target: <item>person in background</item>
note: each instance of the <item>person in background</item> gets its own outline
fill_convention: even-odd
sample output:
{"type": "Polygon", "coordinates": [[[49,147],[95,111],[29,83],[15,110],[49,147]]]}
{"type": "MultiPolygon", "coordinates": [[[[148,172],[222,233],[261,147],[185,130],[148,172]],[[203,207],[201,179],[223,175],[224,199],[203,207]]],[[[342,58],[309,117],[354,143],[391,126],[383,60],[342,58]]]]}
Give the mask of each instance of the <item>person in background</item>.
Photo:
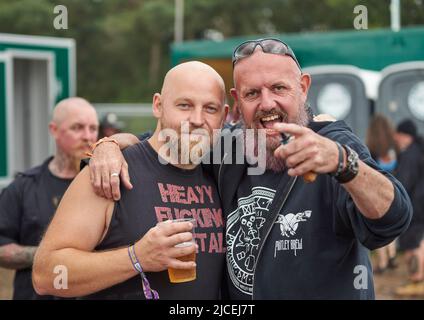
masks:
{"type": "Polygon", "coordinates": [[[410,284],[409,283],[396,289],[396,293],[401,296],[424,296],[424,190],[424,145],[423,138],[418,135],[416,126],[412,120],[406,119],[399,123],[395,137],[395,139],[400,150],[398,165],[395,171],[395,175],[402,183],[410,196],[414,211],[410,226],[404,234],[399,237],[399,248],[405,252],[405,260],[408,266],[410,284]]]}
{"type": "MultiPolygon", "coordinates": [[[[393,174],[397,164],[397,146],[394,139],[395,130],[389,119],[383,115],[377,113],[371,120],[367,132],[366,143],[372,157],[377,163],[381,169],[393,174]]],[[[374,274],[380,274],[389,269],[394,269],[397,267],[396,260],[396,241],[392,241],[390,244],[376,250],[377,254],[377,265],[374,269],[374,274]]]]}
{"type": "Polygon", "coordinates": [[[55,108],[52,119],[49,125],[49,131],[56,144],[56,152],[54,156],[48,158],[41,165],[20,173],[12,183],[1,192],[0,199],[0,267],[16,270],[13,299],[54,299],[50,296],[44,297],[37,295],[33,288],[31,275],[34,256],[42,236],[54,214],[63,195],[79,171],[81,159],[86,157],[85,153],[90,151],[90,145],[96,141],[98,133],[98,121],[95,109],[89,102],[82,98],[74,97],[60,101],[55,108]]]}
{"type": "Polygon", "coordinates": [[[119,121],[118,116],[114,113],[107,113],[102,119],[99,129],[99,138],[108,137],[109,137],[117,133],[121,133],[124,126],[123,121],[119,121]]]}

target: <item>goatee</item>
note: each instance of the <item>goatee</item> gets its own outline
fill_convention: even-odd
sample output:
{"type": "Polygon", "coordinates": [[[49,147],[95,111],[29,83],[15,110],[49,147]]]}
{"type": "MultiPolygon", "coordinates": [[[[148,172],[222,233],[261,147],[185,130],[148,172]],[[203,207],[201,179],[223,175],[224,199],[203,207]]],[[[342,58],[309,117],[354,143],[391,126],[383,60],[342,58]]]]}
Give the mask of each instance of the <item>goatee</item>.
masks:
{"type": "MultiPolygon", "coordinates": [[[[245,144],[247,145],[253,143],[254,146],[253,151],[255,157],[258,157],[259,152],[266,152],[266,170],[270,170],[276,172],[281,172],[285,170],[286,166],[284,160],[274,156],[274,152],[281,144],[281,138],[278,136],[266,137],[266,146],[259,146],[258,141],[258,128],[254,123],[258,123],[259,119],[270,114],[276,114],[280,116],[283,122],[294,123],[300,126],[308,126],[309,122],[314,118],[310,106],[306,102],[304,106],[299,108],[299,112],[294,120],[289,119],[286,113],[280,110],[271,110],[270,112],[258,111],[255,115],[253,123],[248,128],[242,119],[242,128],[244,132],[245,144]],[[251,135],[246,135],[246,129],[251,129],[255,130],[255,134],[251,135]]],[[[246,146],[244,150],[248,150],[246,146]]]]}

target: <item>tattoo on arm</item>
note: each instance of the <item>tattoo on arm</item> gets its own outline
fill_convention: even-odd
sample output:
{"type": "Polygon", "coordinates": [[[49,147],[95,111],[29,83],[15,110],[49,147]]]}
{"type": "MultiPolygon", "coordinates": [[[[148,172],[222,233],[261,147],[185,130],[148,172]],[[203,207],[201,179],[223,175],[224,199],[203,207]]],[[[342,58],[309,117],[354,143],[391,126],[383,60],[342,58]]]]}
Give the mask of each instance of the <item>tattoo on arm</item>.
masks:
{"type": "Polygon", "coordinates": [[[11,269],[15,269],[17,270],[31,267],[33,263],[34,256],[37,249],[37,246],[23,246],[13,243],[1,246],[0,247],[0,267],[11,269]]]}

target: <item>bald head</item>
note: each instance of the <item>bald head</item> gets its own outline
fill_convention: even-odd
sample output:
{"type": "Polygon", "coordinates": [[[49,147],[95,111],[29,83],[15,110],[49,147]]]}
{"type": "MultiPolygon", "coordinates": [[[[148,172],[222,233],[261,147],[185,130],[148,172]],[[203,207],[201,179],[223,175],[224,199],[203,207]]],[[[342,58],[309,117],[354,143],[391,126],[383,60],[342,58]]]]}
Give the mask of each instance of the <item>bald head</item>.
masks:
{"type": "Polygon", "coordinates": [[[52,135],[56,142],[57,152],[60,152],[63,156],[74,159],[81,159],[85,156],[85,152],[89,151],[89,145],[97,140],[98,128],[98,121],[96,112],[94,108],[89,102],[82,98],[74,97],[62,100],[58,103],[54,110],[52,119],[49,125],[50,134],[52,135]]]}
{"type": "Polygon", "coordinates": [[[94,107],[86,100],[82,98],[78,97],[72,97],[60,101],[56,106],[53,112],[52,122],[59,125],[74,112],[79,112],[82,110],[89,110],[95,113],[94,107]]]}
{"type": "MultiPolygon", "coordinates": [[[[193,61],[180,64],[171,69],[165,76],[161,93],[154,93],[152,107],[154,117],[158,119],[157,126],[154,134],[149,141],[153,147],[165,160],[169,155],[162,155],[160,150],[164,144],[166,139],[169,139],[169,128],[176,134],[177,140],[171,138],[173,147],[179,155],[183,154],[181,139],[187,139],[187,128],[189,131],[190,149],[189,154],[199,146],[202,150],[201,154],[205,154],[210,147],[211,142],[215,141],[214,137],[216,129],[221,129],[228,111],[228,106],[225,102],[226,98],[224,81],[220,75],[211,67],[206,64],[197,61],[193,61]]],[[[187,168],[191,168],[195,163],[190,163],[187,168]]],[[[183,168],[187,164],[181,164],[183,168]]]]}
{"type": "Polygon", "coordinates": [[[207,81],[216,83],[218,86],[222,94],[221,93],[222,104],[225,100],[225,86],[224,81],[217,71],[208,65],[204,63],[197,61],[190,61],[178,65],[169,70],[165,76],[161,92],[161,94],[165,99],[171,94],[173,94],[173,89],[177,83],[204,80],[207,81]]]}

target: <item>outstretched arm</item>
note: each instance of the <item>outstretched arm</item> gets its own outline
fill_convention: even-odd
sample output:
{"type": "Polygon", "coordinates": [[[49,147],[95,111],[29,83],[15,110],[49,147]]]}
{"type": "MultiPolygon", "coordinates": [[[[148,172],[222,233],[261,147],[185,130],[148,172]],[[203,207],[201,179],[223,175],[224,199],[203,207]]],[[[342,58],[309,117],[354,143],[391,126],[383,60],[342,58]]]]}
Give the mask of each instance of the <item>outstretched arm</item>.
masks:
{"type": "MultiPolygon", "coordinates": [[[[284,159],[289,169],[288,174],[294,176],[298,176],[310,171],[317,173],[329,173],[337,171],[338,161],[338,149],[335,142],[318,134],[307,128],[292,124],[275,125],[277,129],[297,137],[293,141],[276,149],[275,155],[284,159]]],[[[384,216],[389,209],[394,199],[394,187],[391,181],[381,173],[372,168],[359,159],[359,171],[357,176],[349,182],[342,185],[351,196],[356,206],[365,217],[371,219],[378,219],[384,216]]],[[[343,150],[345,162],[347,153],[343,150]]]]}

